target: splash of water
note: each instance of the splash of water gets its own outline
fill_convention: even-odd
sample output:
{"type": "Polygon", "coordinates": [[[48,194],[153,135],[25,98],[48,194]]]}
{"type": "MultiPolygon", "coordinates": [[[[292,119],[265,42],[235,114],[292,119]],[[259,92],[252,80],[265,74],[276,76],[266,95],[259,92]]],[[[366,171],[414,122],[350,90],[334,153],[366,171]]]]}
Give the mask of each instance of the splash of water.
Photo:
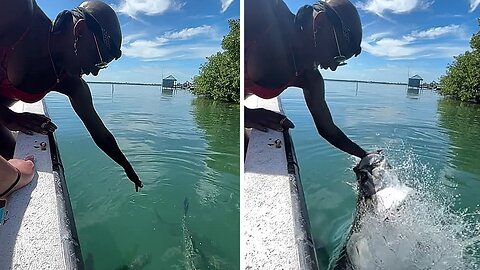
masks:
{"type": "Polygon", "coordinates": [[[432,168],[419,162],[414,155],[410,154],[405,158],[401,164],[395,164],[393,169],[387,171],[385,176],[393,182],[403,183],[415,190],[397,211],[391,212],[388,217],[367,212],[360,222],[359,230],[352,237],[361,237],[362,250],[367,251],[362,254],[364,264],[361,269],[387,269],[391,270],[402,269],[479,269],[480,237],[479,211],[473,213],[467,209],[457,210],[454,207],[457,197],[453,195],[452,190],[440,184],[432,168]]]}

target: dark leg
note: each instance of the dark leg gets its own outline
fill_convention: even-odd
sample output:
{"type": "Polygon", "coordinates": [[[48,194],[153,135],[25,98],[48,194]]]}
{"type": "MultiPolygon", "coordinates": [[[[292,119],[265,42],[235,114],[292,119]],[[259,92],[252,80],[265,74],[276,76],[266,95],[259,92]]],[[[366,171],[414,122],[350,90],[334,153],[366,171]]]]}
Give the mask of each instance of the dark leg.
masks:
{"type": "MultiPolygon", "coordinates": [[[[249,128],[244,128],[244,159],[246,156],[248,147],[249,139],[251,131],[251,129],[249,128]]],[[[245,163],[245,160],[244,161],[245,163]]]]}
{"type": "Polygon", "coordinates": [[[3,126],[0,126],[0,155],[3,157],[8,160],[9,159],[13,158],[14,151],[15,147],[15,140],[10,130],[3,126]]]}

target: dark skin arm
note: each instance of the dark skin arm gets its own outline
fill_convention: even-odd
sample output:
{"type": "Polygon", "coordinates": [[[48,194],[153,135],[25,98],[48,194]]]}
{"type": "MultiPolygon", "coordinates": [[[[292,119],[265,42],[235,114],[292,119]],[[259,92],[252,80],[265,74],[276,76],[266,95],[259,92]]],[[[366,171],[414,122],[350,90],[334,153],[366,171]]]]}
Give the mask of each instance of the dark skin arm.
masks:
{"type": "Polygon", "coordinates": [[[113,160],[123,168],[127,176],[134,184],[137,192],[139,187],[143,187],[143,185],[133,168],[121,151],[114,137],[105,126],[96,112],[94,108],[90,91],[86,82],[80,78],[71,78],[67,80],[62,88],[71,89],[67,91],[61,91],[69,97],[72,106],[77,115],[79,116],[98,147],[103,151],[113,160]]]}
{"type": "Polygon", "coordinates": [[[307,106],[313,118],[319,134],[331,144],[337,148],[347,153],[362,158],[367,155],[366,151],[350,140],[334,123],[329,109],[325,100],[324,87],[324,81],[319,71],[317,70],[310,70],[305,72],[299,80],[299,87],[303,88],[304,96],[307,106]]]}

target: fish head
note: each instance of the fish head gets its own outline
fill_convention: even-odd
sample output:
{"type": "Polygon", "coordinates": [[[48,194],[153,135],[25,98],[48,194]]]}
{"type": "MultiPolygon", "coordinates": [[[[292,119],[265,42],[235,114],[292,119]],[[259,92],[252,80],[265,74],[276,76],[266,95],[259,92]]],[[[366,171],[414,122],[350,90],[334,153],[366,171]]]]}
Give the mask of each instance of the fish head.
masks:
{"type": "Polygon", "coordinates": [[[400,182],[397,176],[392,170],[384,155],[379,152],[376,152],[368,155],[362,159],[358,165],[354,169],[357,179],[360,199],[366,204],[367,208],[378,213],[387,211],[395,208],[402,204],[412,189],[400,183],[400,182]]]}
{"type": "Polygon", "coordinates": [[[388,177],[385,177],[387,168],[390,168],[385,158],[380,152],[369,154],[361,160],[359,164],[354,168],[359,188],[360,195],[368,199],[372,198],[373,195],[384,187],[390,184],[388,181],[388,177]]]}

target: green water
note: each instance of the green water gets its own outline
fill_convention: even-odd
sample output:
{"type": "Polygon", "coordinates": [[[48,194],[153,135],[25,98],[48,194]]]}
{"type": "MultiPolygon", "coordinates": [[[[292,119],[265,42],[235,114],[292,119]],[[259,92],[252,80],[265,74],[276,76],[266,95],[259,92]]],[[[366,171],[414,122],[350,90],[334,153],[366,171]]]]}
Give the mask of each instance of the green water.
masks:
{"type": "MultiPolygon", "coordinates": [[[[357,92],[354,83],[326,82],[326,98],[336,123],[349,137],[367,150],[383,149],[390,163],[397,169],[401,179],[414,186],[419,186],[420,192],[429,193],[424,202],[432,214],[427,217],[413,217],[419,219],[430,219],[436,225],[429,229],[434,238],[436,233],[454,235],[461,247],[462,259],[470,269],[480,261],[479,234],[480,221],[478,212],[480,180],[480,106],[445,100],[435,92],[426,89],[418,93],[407,92],[404,86],[393,86],[366,84],[359,84],[357,92]]],[[[319,257],[325,266],[326,256],[332,256],[336,247],[342,244],[351,223],[356,200],[354,175],[351,169],[357,161],[353,158],[330,145],[318,135],[306,107],[300,89],[289,89],[282,96],[282,101],[287,114],[297,127],[292,132],[313,233],[319,249],[319,257]]],[[[444,243],[447,251],[451,243],[444,243]]],[[[444,269],[436,266],[430,269],[444,269]]],[[[424,256],[434,256],[425,252],[424,256]]]]}
{"type": "Polygon", "coordinates": [[[95,107],[106,125],[116,137],[119,145],[136,170],[144,184],[144,188],[137,193],[120,168],[95,146],[81,122],[73,112],[64,96],[52,93],[47,96],[48,111],[59,128],[56,133],[63,163],[83,256],[87,269],[121,269],[133,264],[135,269],[186,269],[186,257],[191,258],[193,254],[187,254],[185,237],[191,238],[198,250],[197,264],[217,269],[239,269],[239,107],[197,98],[184,90],[162,91],[157,87],[116,86],[112,96],[111,86],[91,85],[95,107]],[[184,199],[189,201],[189,210],[184,220],[184,199]]]}

